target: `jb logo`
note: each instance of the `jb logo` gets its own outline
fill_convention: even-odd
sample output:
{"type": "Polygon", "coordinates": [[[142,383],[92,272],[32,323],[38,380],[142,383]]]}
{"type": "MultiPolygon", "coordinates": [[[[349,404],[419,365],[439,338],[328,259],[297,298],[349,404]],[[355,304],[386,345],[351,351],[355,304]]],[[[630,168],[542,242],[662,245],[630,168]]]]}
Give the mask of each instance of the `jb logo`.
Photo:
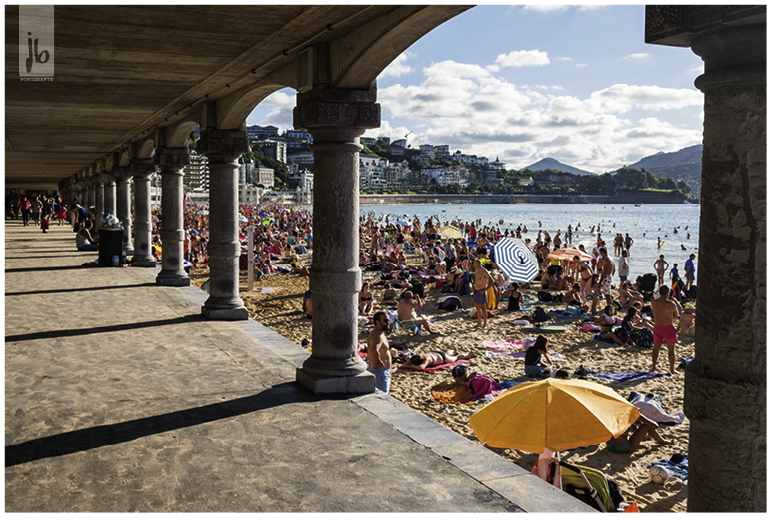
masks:
{"type": "Polygon", "coordinates": [[[32,72],[33,63],[38,63],[43,64],[47,63],[50,57],[48,50],[43,50],[38,53],[38,39],[34,38],[34,52],[33,47],[32,33],[28,32],[29,37],[27,42],[28,46],[29,55],[26,59],[26,70],[28,74],[32,72]],[[46,59],[41,59],[44,55],[46,59]]]}

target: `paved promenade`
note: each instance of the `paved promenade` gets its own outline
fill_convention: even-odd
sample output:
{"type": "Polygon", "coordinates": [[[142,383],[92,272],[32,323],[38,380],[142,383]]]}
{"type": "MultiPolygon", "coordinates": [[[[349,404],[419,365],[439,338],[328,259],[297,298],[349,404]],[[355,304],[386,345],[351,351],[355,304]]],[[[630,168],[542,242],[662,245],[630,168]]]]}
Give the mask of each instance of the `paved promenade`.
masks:
{"type": "Polygon", "coordinates": [[[199,315],[207,295],[195,287],[175,288],[155,286],[156,269],[95,267],[96,253],[77,252],[70,228],[53,226],[48,234],[13,220],[5,224],[5,512],[439,512],[594,511],[501,457],[383,394],[320,399],[294,384],[295,372],[309,352],[255,322],[208,322],[199,315]]]}

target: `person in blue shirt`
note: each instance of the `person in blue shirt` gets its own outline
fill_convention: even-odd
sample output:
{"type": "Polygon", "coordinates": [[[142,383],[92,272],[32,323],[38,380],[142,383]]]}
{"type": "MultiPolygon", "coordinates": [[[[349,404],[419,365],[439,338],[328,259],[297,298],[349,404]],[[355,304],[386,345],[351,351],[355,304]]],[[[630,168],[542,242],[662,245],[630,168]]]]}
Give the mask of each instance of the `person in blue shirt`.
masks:
{"type": "Polygon", "coordinates": [[[694,260],[696,256],[693,252],[685,263],[685,272],[686,280],[685,291],[689,291],[690,288],[695,280],[695,271],[694,260]]]}

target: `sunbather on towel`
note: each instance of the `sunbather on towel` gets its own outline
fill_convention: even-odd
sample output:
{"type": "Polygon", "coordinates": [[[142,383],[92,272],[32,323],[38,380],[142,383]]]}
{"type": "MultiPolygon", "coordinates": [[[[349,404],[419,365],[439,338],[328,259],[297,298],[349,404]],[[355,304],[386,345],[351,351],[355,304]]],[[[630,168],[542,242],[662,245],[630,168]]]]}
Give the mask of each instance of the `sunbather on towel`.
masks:
{"type": "Polygon", "coordinates": [[[411,357],[405,365],[420,369],[452,363],[459,360],[466,360],[474,358],[475,354],[468,352],[459,354],[453,349],[445,352],[433,351],[423,354],[416,354],[411,357]]]}
{"type": "Polygon", "coordinates": [[[620,436],[611,438],[607,443],[607,448],[612,451],[619,453],[631,453],[638,449],[642,441],[649,438],[653,439],[660,445],[672,445],[673,441],[668,441],[661,437],[657,432],[658,424],[651,420],[640,414],[639,418],[620,436]]]}
{"type": "Polygon", "coordinates": [[[497,395],[500,391],[501,385],[495,380],[479,371],[469,372],[467,365],[458,365],[452,369],[452,375],[456,383],[467,386],[473,393],[471,400],[481,399],[487,394],[497,395]]]}

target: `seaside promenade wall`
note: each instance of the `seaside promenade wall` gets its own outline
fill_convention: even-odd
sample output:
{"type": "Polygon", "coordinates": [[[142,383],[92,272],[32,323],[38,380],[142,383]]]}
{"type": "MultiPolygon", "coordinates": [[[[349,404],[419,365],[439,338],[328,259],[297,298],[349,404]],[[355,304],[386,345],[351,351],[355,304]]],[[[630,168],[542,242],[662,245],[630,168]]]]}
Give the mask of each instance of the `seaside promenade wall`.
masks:
{"type": "Polygon", "coordinates": [[[360,195],[359,201],[360,205],[379,204],[633,204],[637,203],[652,204],[676,204],[683,203],[680,197],[672,193],[642,192],[630,194],[602,195],[556,195],[483,194],[422,194],[402,195],[398,194],[360,195]]]}

